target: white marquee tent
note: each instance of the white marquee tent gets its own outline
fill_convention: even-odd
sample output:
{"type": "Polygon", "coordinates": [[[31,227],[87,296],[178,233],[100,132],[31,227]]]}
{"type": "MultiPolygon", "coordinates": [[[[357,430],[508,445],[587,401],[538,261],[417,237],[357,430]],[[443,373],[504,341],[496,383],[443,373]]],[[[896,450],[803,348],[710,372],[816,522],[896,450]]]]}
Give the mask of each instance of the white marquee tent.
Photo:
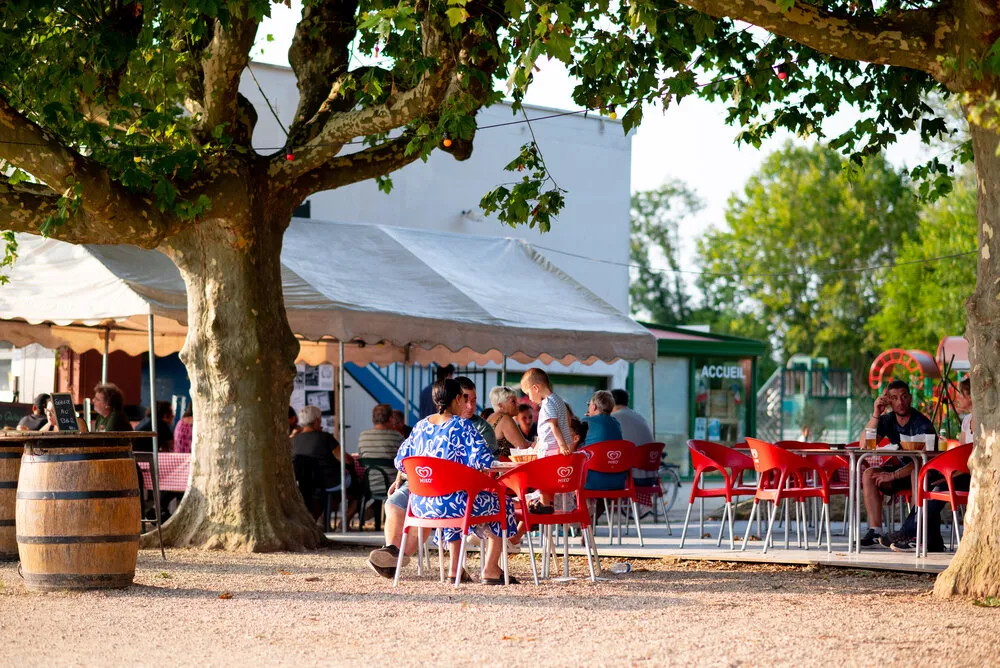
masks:
{"type": "MultiPolygon", "coordinates": [[[[524,241],[364,224],[329,223],[295,218],[285,235],[282,256],[284,298],[291,327],[303,343],[299,361],[339,363],[338,343],[353,344],[347,358],[356,363],[500,362],[503,355],[521,362],[655,360],[656,344],[650,333],[562,272],[524,241]],[[531,299],[514,299],[513,286],[531,286],[531,299]]],[[[19,346],[34,342],[53,348],[65,345],[79,352],[96,349],[121,350],[133,355],[148,351],[147,316],[155,315],[155,350],[159,356],[179,351],[186,331],[186,290],[176,266],[163,254],[127,246],[78,246],[24,234],[18,235],[19,257],[10,273],[10,283],[0,287],[0,338],[19,346]]]]}
{"type": "MultiPolygon", "coordinates": [[[[328,223],[295,218],[285,234],[281,258],[284,299],[289,322],[301,345],[299,361],[315,364],[331,362],[339,367],[339,388],[344,388],[344,358],[357,364],[505,362],[507,357],[522,362],[656,361],[656,341],[653,335],[558,269],[524,241],[363,224],[328,223]],[[515,285],[531,285],[530,299],[514,299],[515,285]]],[[[19,257],[10,273],[10,283],[0,287],[0,338],[20,347],[34,342],[53,349],[65,345],[76,351],[103,350],[106,364],[108,351],[165,355],[181,350],[186,332],[186,292],[178,269],[164,254],[128,246],[73,245],[31,235],[19,234],[19,257]]],[[[155,370],[150,364],[151,416],[155,424],[155,370]]],[[[159,478],[156,437],[152,438],[154,481],[159,478]]],[[[338,389],[339,414],[343,416],[343,392],[338,389]]],[[[347,506],[342,488],[342,513],[347,506]]]]}

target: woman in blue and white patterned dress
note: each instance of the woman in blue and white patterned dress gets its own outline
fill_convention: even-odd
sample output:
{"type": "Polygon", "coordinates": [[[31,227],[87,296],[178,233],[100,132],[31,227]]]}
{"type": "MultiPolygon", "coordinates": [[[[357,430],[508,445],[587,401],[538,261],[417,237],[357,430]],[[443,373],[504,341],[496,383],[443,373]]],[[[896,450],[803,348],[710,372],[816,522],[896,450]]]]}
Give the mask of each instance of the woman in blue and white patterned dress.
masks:
{"type": "MultiPolygon", "coordinates": [[[[466,400],[459,383],[451,378],[435,382],[432,388],[432,398],[439,412],[418,422],[407,439],[401,444],[395,459],[395,465],[401,472],[403,459],[414,456],[435,457],[463,464],[476,469],[489,469],[494,459],[485,442],[470,420],[459,417],[466,400]]],[[[457,492],[449,495],[437,497],[424,497],[414,494],[410,495],[409,506],[415,516],[429,518],[464,517],[467,498],[466,492],[457,492]]],[[[504,584],[504,575],[499,564],[503,546],[500,523],[494,522],[476,526],[472,528],[481,538],[487,540],[484,575],[484,584],[504,584]]],[[[499,510],[499,500],[494,492],[481,492],[473,502],[473,515],[496,514],[499,510]]],[[[507,519],[506,538],[516,535],[516,522],[513,505],[505,500],[507,519]]],[[[455,548],[461,537],[459,529],[442,529],[444,542],[455,548]]],[[[451,549],[451,579],[455,577],[460,556],[458,549],[451,549]]],[[[509,577],[512,584],[517,581],[509,577]]]]}

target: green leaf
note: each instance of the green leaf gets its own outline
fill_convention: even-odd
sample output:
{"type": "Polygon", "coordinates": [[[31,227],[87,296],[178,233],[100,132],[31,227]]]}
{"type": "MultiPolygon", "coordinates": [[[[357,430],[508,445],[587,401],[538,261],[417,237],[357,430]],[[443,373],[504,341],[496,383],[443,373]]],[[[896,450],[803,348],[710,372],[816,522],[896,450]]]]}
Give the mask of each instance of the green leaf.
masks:
{"type": "Polygon", "coordinates": [[[469,17],[469,13],[463,8],[452,8],[445,11],[451,27],[455,27],[465,22],[469,17]]]}
{"type": "Polygon", "coordinates": [[[575,43],[573,38],[564,34],[552,32],[545,43],[545,47],[548,53],[554,57],[567,64],[572,64],[572,49],[575,43]]]}

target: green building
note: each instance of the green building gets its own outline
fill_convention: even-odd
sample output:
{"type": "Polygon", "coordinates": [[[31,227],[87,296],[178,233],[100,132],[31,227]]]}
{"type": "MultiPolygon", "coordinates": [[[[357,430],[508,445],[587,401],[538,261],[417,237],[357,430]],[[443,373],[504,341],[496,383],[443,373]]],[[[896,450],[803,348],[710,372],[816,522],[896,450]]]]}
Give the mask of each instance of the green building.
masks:
{"type": "Polygon", "coordinates": [[[756,340],[683,328],[643,323],[658,340],[658,360],[652,367],[655,381],[651,388],[650,377],[651,364],[643,362],[632,364],[628,387],[633,398],[633,408],[652,422],[655,440],[665,442],[668,459],[679,465],[682,476],[689,477],[692,471],[686,441],[693,438],[706,439],[731,446],[756,433],[756,382],[758,358],[765,354],[764,344],[756,340]],[[651,417],[651,390],[655,399],[655,424],[651,417]]]}

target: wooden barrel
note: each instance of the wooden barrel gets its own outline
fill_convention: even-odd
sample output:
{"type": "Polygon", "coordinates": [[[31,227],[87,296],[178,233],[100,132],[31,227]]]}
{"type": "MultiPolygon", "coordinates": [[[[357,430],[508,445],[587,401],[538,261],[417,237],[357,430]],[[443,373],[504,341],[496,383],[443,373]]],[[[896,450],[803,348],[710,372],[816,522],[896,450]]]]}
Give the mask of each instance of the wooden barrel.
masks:
{"type": "Polygon", "coordinates": [[[131,436],[124,434],[117,436],[109,433],[77,434],[62,432],[60,436],[25,441],[16,498],[16,539],[26,588],[36,591],[128,587],[134,579],[141,527],[141,511],[135,462],[131,453],[131,436]]]}
{"type": "Polygon", "coordinates": [[[0,442],[0,560],[9,560],[16,559],[18,555],[15,530],[15,498],[21,458],[23,450],[22,443],[6,443],[0,442]]]}

